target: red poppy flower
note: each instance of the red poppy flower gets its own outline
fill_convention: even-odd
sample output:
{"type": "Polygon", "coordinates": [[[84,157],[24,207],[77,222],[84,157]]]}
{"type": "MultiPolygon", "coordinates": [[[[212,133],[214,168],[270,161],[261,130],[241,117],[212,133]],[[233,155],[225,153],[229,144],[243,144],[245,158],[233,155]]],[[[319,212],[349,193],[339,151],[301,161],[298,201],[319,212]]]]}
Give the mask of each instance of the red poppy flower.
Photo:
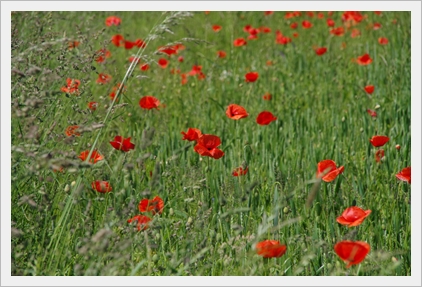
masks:
{"type": "Polygon", "coordinates": [[[266,33],[270,33],[271,31],[272,30],[268,27],[263,26],[258,29],[260,31],[258,32],[266,33]]]}
{"type": "Polygon", "coordinates": [[[116,47],[120,47],[124,45],[125,44],[124,37],[122,35],[118,34],[114,35],[113,34],[111,41],[116,47]]]}
{"type": "Polygon", "coordinates": [[[316,55],[320,56],[326,53],[327,49],[326,47],[319,47],[321,48],[316,48],[315,51],[316,55]]]}
{"type": "Polygon", "coordinates": [[[365,86],[364,90],[365,88],[365,90],[368,94],[372,94],[374,91],[375,87],[372,85],[369,85],[365,86]]]}
{"type": "Polygon", "coordinates": [[[258,79],[259,75],[259,73],[257,72],[250,72],[246,74],[245,75],[245,81],[248,82],[254,82],[258,79]]]}
{"type": "Polygon", "coordinates": [[[273,14],[275,12],[271,11],[264,11],[264,15],[267,16],[269,16],[273,14]]]}
{"type": "Polygon", "coordinates": [[[93,182],[92,181],[91,185],[93,189],[100,193],[107,193],[112,191],[112,188],[109,183],[110,182],[97,180],[93,182]]]}
{"type": "Polygon", "coordinates": [[[137,227],[138,231],[145,230],[148,228],[148,222],[152,221],[151,220],[150,218],[144,215],[137,215],[132,218],[127,220],[128,223],[137,222],[137,227]]]}
{"type": "Polygon", "coordinates": [[[178,58],[178,62],[182,63],[184,61],[184,57],[183,56],[179,56],[178,58]]]}
{"type": "Polygon", "coordinates": [[[239,47],[242,46],[247,45],[247,43],[245,39],[243,38],[237,38],[239,39],[235,39],[233,43],[235,47],[239,47]]]}
{"type": "Polygon", "coordinates": [[[129,137],[125,139],[121,136],[115,136],[114,141],[111,141],[110,143],[115,149],[120,150],[124,152],[127,152],[134,149],[135,147],[136,146],[132,143],[131,142],[131,137],[129,137]]]}
{"type": "Polygon", "coordinates": [[[111,52],[109,50],[103,49],[101,49],[97,51],[95,55],[94,60],[99,63],[103,63],[106,59],[111,57],[111,52]]]}
{"type": "Polygon", "coordinates": [[[121,19],[119,17],[115,16],[111,16],[107,17],[105,22],[106,26],[110,26],[109,27],[113,25],[118,26],[121,24],[121,19]]]}
{"type": "Polygon", "coordinates": [[[379,147],[383,146],[389,141],[389,137],[385,136],[381,136],[375,135],[377,136],[373,136],[370,140],[371,144],[375,147],[379,147]]]}
{"type": "Polygon", "coordinates": [[[132,62],[130,63],[135,62],[137,64],[138,64],[140,60],[141,59],[133,56],[132,56],[130,57],[129,58],[129,62],[132,62]]]}
{"type": "Polygon", "coordinates": [[[247,166],[244,170],[243,167],[237,167],[237,168],[233,170],[232,175],[236,177],[246,175],[248,171],[248,167],[247,166]]]}
{"type": "Polygon", "coordinates": [[[306,13],[309,17],[313,18],[311,17],[314,17],[314,13],[311,11],[307,11],[306,13]]]}
{"type": "Polygon", "coordinates": [[[356,29],[353,29],[351,33],[351,37],[354,38],[355,38],[361,35],[360,30],[356,29]]]}
{"type": "Polygon", "coordinates": [[[324,14],[320,12],[317,14],[317,16],[319,19],[323,19],[324,18],[324,14]]]}
{"type": "Polygon", "coordinates": [[[159,52],[167,54],[169,56],[174,55],[172,54],[176,54],[178,53],[177,49],[173,47],[169,47],[165,46],[166,47],[160,47],[158,50],[159,52]]]}
{"type": "Polygon", "coordinates": [[[149,68],[150,67],[149,64],[145,63],[145,64],[140,65],[140,70],[145,71],[147,71],[149,68]]]}
{"type": "Polygon", "coordinates": [[[199,80],[202,80],[206,78],[206,75],[202,72],[200,72],[197,77],[199,80]]]}
{"type": "Polygon", "coordinates": [[[164,207],[164,202],[159,196],[155,196],[152,200],[144,199],[141,200],[138,207],[141,213],[142,212],[147,212],[151,211],[153,215],[157,214],[155,213],[162,214],[164,207]]]}
{"type": "Polygon", "coordinates": [[[195,141],[202,136],[202,134],[200,130],[195,128],[189,128],[187,132],[188,133],[186,133],[182,131],[181,133],[183,136],[182,140],[195,141]]]}
{"type": "Polygon", "coordinates": [[[217,148],[221,144],[221,140],[218,136],[207,134],[205,134],[198,138],[197,143],[194,147],[194,151],[201,155],[202,156],[206,156],[211,157],[215,159],[218,159],[224,156],[224,152],[217,148]]]}
{"type": "Polygon", "coordinates": [[[238,120],[244,118],[245,118],[249,115],[248,114],[244,108],[238,105],[234,104],[230,104],[227,109],[226,112],[227,117],[231,118],[229,119],[238,120]]]}
{"type": "Polygon", "coordinates": [[[381,28],[383,26],[379,23],[374,23],[373,26],[373,30],[377,30],[381,28]]]}
{"type": "Polygon", "coordinates": [[[343,13],[342,18],[343,21],[347,21],[357,23],[361,22],[363,19],[363,17],[361,13],[357,11],[347,11],[343,13]]]}
{"type": "Polygon", "coordinates": [[[365,211],[358,207],[354,206],[351,206],[353,207],[346,208],[342,214],[341,216],[337,217],[336,221],[341,224],[350,227],[357,226],[361,224],[364,220],[371,212],[371,210],[367,210],[365,211]]]}
{"type": "Polygon", "coordinates": [[[267,125],[271,123],[271,122],[276,120],[277,118],[271,112],[267,111],[263,111],[257,116],[256,121],[259,125],[267,125]]]}
{"type": "Polygon", "coordinates": [[[221,50],[217,52],[218,57],[221,58],[225,58],[226,56],[226,52],[221,50]]]}
{"type": "MultiPolygon", "coordinates": [[[[255,36],[259,33],[259,29],[255,28],[253,28],[251,27],[248,31],[248,32],[250,35],[251,37],[252,35],[255,36]]],[[[257,38],[256,36],[255,38],[257,38]]]]}
{"type": "Polygon", "coordinates": [[[168,60],[167,60],[164,58],[160,58],[158,61],[159,66],[164,69],[168,66],[168,60]]]}
{"type": "MultiPolygon", "coordinates": [[[[119,83],[113,87],[112,90],[112,91],[109,96],[112,101],[113,101],[115,97],[117,92],[120,88],[122,86],[121,83],[119,83]]],[[[123,86],[121,90],[121,93],[125,93],[126,91],[126,86],[123,86]]],[[[115,100],[118,101],[118,100],[119,99],[115,100]]]]}
{"type": "Polygon", "coordinates": [[[131,49],[136,46],[135,42],[130,41],[126,40],[124,40],[124,48],[128,50],[131,49]]]}
{"type": "Polygon", "coordinates": [[[378,40],[379,44],[383,45],[387,45],[388,43],[388,39],[383,37],[382,37],[378,38],[378,40]]]}
{"type": "Polygon", "coordinates": [[[251,34],[248,36],[248,40],[253,40],[258,39],[258,36],[255,34],[251,34]]]}
{"type": "Polygon", "coordinates": [[[78,88],[80,84],[80,80],[68,78],[66,80],[67,86],[62,87],[61,90],[61,91],[66,93],[71,94],[79,95],[79,91],[78,88]]]}
{"type": "Polygon", "coordinates": [[[71,136],[80,136],[81,134],[75,131],[80,127],[78,125],[74,125],[72,126],[68,126],[65,131],[66,136],[70,137],[71,136]]]}
{"type": "Polygon", "coordinates": [[[356,61],[359,65],[367,65],[371,64],[373,60],[370,58],[369,53],[368,55],[367,53],[357,58],[356,61]]]}
{"type": "Polygon", "coordinates": [[[293,29],[296,29],[298,25],[296,22],[294,22],[289,26],[293,29]]]}
{"type": "Polygon", "coordinates": [[[76,41],[71,41],[73,42],[69,42],[68,45],[69,50],[73,49],[79,46],[80,42],[76,41]]]}
{"type": "Polygon", "coordinates": [[[137,39],[136,41],[135,39],[134,45],[139,48],[144,48],[146,47],[146,43],[141,39],[137,39]]]}
{"type": "Polygon", "coordinates": [[[182,73],[181,76],[182,79],[181,84],[183,85],[187,84],[188,80],[187,76],[189,76],[185,73],[182,73]]]}
{"type": "MultiPolygon", "coordinates": [[[[88,163],[94,163],[94,164],[98,162],[99,161],[104,159],[104,157],[95,150],[94,150],[91,155],[89,160],[88,163]]],[[[87,159],[90,152],[90,150],[82,151],[79,157],[82,161],[85,161],[87,159]]]]}
{"type": "Polygon", "coordinates": [[[291,38],[283,36],[281,32],[278,29],[276,32],[276,43],[280,44],[285,45],[291,42],[291,38]]]}
{"type": "Polygon", "coordinates": [[[159,104],[160,106],[160,101],[156,98],[152,96],[145,96],[141,98],[139,104],[141,108],[150,110],[151,109],[155,108],[158,109],[159,104]]]}
{"type": "Polygon", "coordinates": [[[98,80],[97,78],[96,83],[100,84],[104,84],[108,83],[111,79],[112,78],[111,75],[102,73],[101,72],[98,76],[98,80]]]}
{"type": "Polygon", "coordinates": [[[332,19],[328,18],[327,21],[327,25],[330,27],[334,27],[335,25],[335,23],[332,19]]]}
{"type": "Polygon", "coordinates": [[[377,15],[381,15],[383,13],[380,11],[375,11],[373,12],[377,15]]]}
{"type": "Polygon", "coordinates": [[[369,109],[367,109],[367,113],[372,117],[377,117],[377,115],[376,111],[369,109]]]}
{"type": "Polygon", "coordinates": [[[402,181],[409,182],[407,183],[411,184],[411,168],[410,166],[403,169],[397,174],[396,173],[396,178],[402,181]]]}
{"type": "Polygon", "coordinates": [[[191,70],[188,74],[190,76],[194,76],[200,74],[201,70],[202,70],[202,66],[200,66],[194,65],[191,70]]]}
{"type": "Polygon", "coordinates": [[[334,161],[330,160],[323,160],[318,163],[317,168],[317,178],[321,178],[323,181],[328,182],[334,181],[336,177],[344,171],[344,166],[340,166],[339,168],[336,167],[336,163],[334,161]]]}
{"type": "Polygon", "coordinates": [[[283,18],[288,19],[290,19],[294,17],[295,17],[294,13],[290,12],[286,12],[285,17],[283,18]]]}
{"type": "Polygon", "coordinates": [[[356,265],[363,261],[370,250],[370,245],[365,242],[355,241],[356,242],[345,240],[347,241],[342,241],[338,243],[333,247],[337,255],[347,264],[346,268],[348,268],[352,265],[356,265]]]}
{"type": "Polygon", "coordinates": [[[383,149],[378,149],[380,150],[377,150],[375,154],[375,158],[376,162],[380,162],[385,155],[385,153],[383,149]]]}
{"type": "Polygon", "coordinates": [[[212,28],[214,31],[215,32],[219,32],[222,28],[222,26],[218,25],[213,25],[212,28]]]}
{"type": "Polygon", "coordinates": [[[98,105],[98,103],[93,101],[88,103],[88,108],[93,111],[95,111],[97,109],[98,105]]]}
{"type": "Polygon", "coordinates": [[[268,101],[272,99],[272,95],[271,94],[267,92],[267,93],[264,94],[263,97],[264,100],[268,100],[268,101]]]}
{"type": "Polygon", "coordinates": [[[256,244],[256,248],[257,254],[264,257],[265,258],[269,258],[280,257],[284,255],[287,249],[286,245],[282,245],[279,241],[275,240],[266,240],[260,242],[256,244]]]}
{"type": "Polygon", "coordinates": [[[244,25],[243,31],[249,33],[250,30],[254,28],[250,25],[246,25],[245,27],[244,25]]]}
{"type": "Polygon", "coordinates": [[[313,26],[312,23],[306,20],[302,22],[302,27],[306,29],[308,29],[312,27],[313,26]]]}
{"type": "Polygon", "coordinates": [[[338,28],[334,28],[330,30],[330,33],[336,36],[343,36],[344,34],[344,28],[342,27],[336,27],[338,28]]]}

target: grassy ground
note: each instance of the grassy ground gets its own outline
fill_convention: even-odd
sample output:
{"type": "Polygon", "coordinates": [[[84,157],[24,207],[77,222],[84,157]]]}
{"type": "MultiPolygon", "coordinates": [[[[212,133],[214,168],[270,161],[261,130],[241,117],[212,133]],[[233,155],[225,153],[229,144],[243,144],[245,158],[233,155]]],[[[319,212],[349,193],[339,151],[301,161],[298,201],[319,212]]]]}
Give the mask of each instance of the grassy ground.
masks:
{"type": "Polygon", "coordinates": [[[363,12],[364,20],[349,28],[341,19],[344,12],[323,13],[323,19],[305,14],[287,20],[283,11],[266,16],[263,12],[197,12],[192,15],[132,12],[115,13],[122,21],[119,26],[106,27],[104,19],[114,14],[107,12],[17,12],[12,17],[12,275],[367,275],[410,275],[410,184],[396,180],[395,174],[410,164],[410,12],[363,12]],[[181,132],[197,127],[205,134],[219,135],[224,156],[219,159],[199,156],[193,149],[194,143],[182,140],[181,132]],[[363,262],[348,269],[334,251],[333,244],[346,239],[364,241],[371,245],[371,250],[363,262]],[[142,198],[152,198],[159,195],[166,205],[161,215],[146,214],[153,219],[145,231],[139,231],[126,221],[139,213],[138,204],[142,198]],[[335,221],[344,209],[353,205],[373,211],[359,227],[346,228],[335,221]],[[344,173],[331,183],[315,181],[317,163],[329,158],[344,168],[344,173]],[[278,240],[288,247],[283,257],[265,260],[256,254],[255,244],[266,239],[278,240]],[[259,33],[257,40],[247,40],[247,46],[234,47],[233,40],[248,36],[243,27],[249,24],[253,27],[270,27],[271,33],[259,33]],[[109,41],[117,33],[132,41],[140,38],[149,43],[145,49],[116,47],[109,41]],[[391,140],[384,146],[385,156],[381,163],[375,160],[375,149],[368,140],[375,135],[387,135],[391,140]],[[127,153],[116,150],[108,143],[118,135],[131,138],[136,148],[127,153]],[[95,147],[105,158],[94,165],[83,163],[78,157],[81,152],[95,147]],[[225,115],[226,107],[233,103],[243,106],[250,115],[236,122],[225,115]],[[186,48],[171,57],[156,54],[157,48],[179,40],[186,48]],[[142,52],[142,63],[150,62],[149,71],[141,71],[139,63],[129,77],[125,78],[130,65],[128,58],[142,52]],[[159,109],[140,109],[139,100],[147,94],[158,98],[162,104],[159,109]],[[193,65],[201,65],[205,79],[187,75],[188,82],[182,86],[182,75],[169,72],[173,69],[189,74],[193,65]],[[80,80],[79,96],[69,95],[61,91],[68,78],[80,80]],[[271,111],[278,119],[266,126],[257,125],[255,119],[262,110],[271,111]],[[96,180],[109,181],[113,192],[103,194],[92,190],[91,183],[96,180]],[[125,79],[126,91],[113,103],[109,97],[112,88],[125,79]],[[344,36],[333,36],[327,24],[328,16],[345,29],[344,36]],[[66,137],[65,128],[76,124],[85,130],[77,137],[66,137]],[[112,53],[103,63],[96,62],[94,54],[103,47],[112,53]],[[245,163],[250,167],[246,176],[234,177],[231,171],[245,163]],[[374,62],[366,66],[358,65],[354,59],[366,53],[370,55],[374,62]],[[260,74],[257,82],[245,83],[244,74],[255,70],[260,74]],[[293,41],[285,45],[276,43],[277,29],[293,41]],[[112,78],[108,84],[97,85],[98,73],[110,74],[112,78]],[[305,207],[312,189],[318,190],[310,208],[305,207]],[[328,48],[323,56],[315,55],[314,46],[328,48]],[[169,59],[168,67],[164,69],[157,64],[159,58],[169,59]],[[87,102],[98,101],[97,111],[88,110],[87,102]],[[370,95],[363,90],[366,85],[375,85],[375,92],[370,95]],[[79,47],[69,50],[68,41],[80,41],[79,47]],[[314,24],[309,30],[302,27],[304,19],[314,24]],[[388,45],[379,45],[378,37],[387,37],[388,45]],[[228,53],[224,59],[216,56],[219,49],[228,53]],[[371,118],[366,109],[376,110],[377,118],[371,118]],[[360,36],[351,38],[352,29],[360,30],[360,36]],[[219,33],[212,30],[214,24],[223,26],[219,33]],[[272,94],[272,100],[263,100],[264,93],[272,94]],[[294,22],[299,24],[295,30],[289,26],[294,22]],[[381,28],[373,29],[374,23],[381,23],[381,28]],[[60,166],[64,167],[64,172],[54,172],[60,166]]]}

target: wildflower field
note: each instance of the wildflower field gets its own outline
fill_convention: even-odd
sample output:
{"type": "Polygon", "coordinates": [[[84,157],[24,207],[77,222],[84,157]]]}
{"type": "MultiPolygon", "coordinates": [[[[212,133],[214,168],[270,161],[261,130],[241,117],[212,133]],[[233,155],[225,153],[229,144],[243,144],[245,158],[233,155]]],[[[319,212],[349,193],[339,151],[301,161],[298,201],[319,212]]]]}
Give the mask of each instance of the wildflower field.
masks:
{"type": "Polygon", "coordinates": [[[109,275],[164,276],[175,275],[302,276],[411,275],[411,153],[410,12],[345,11],[327,12],[201,12],[11,12],[12,85],[11,222],[11,275],[109,275]]]}

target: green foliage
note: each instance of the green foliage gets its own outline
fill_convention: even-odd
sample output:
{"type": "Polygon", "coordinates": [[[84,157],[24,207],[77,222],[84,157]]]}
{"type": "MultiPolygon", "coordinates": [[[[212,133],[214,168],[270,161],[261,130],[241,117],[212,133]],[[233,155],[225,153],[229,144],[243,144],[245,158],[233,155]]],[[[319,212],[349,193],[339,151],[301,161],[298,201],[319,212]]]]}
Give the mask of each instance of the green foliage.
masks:
{"type": "MultiPolygon", "coordinates": [[[[330,35],[325,19],[311,18],[312,29],[302,29],[301,23],[307,16],[286,20],[281,12],[266,17],[262,12],[230,12],[192,13],[122,12],[116,13],[122,20],[122,25],[107,27],[104,23],[110,12],[13,12],[12,21],[12,275],[357,275],[410,275],[410,185],[397,180],[394,175],[410,164],[410,12],[363,13],[368,17],[340,37],[330,35]],[[183,141],[180,132],[196,127],[206,134],[219,135],[225,155],[219,160],[199,156],[193,149],[194,143],[183,141]],[[370,243],[371,251],[361,264],[347,269],[333,249],[334,244],[346,238],[370,243]],[[126,221],[139,213],[138,201],[157,195],[164,199],[165,207],[162,214],[155,215],[145,231],[140,231],[126,221]],[[321,186],[313,185],[317,162],[329,158],[345,168],[344,173],[331,183],[321,182],[321,186]],[[280,258],[264,261],[255,253],[254,244],[265,239],[275,239],[287,245],[287,253],[280,258]],[[353,203],[372,212],[359,227],[348,228],[337,223],[336,218],[353,203]],[[248,24],[254,27],[268,26],[272,33],[260,33],[244,47],[233,47],[233,39],[249,35],[242,28],[248,24]],[[169,58],[169,66],[163,70],[156,62],[168,56],[156,54],[158,47],[182,42],[186,48],[169,58]],[[375,149],[368,140],[376,134],[390,136],[382,163],[375,162],[375,149]],[[109,41],[117,33],[132,41],[143,39],[148,44],[145,49],[116,47],[109,41]],[[131,137],[136,149],[126,153],[113,149],[109,143],[117,135],[131,137]],[[250,115],[238,121],[231,120],[225,114],[226,107],[233,103],[244,106],[250,115]],[[189,75],[187,84],[181,85],[181,75],[169,73],[173,68],[187,74],[194,65],[201,65],[206,78],[202,80],[189,75]],[[97,149],[105,159],[95,164],[83,163],[78,157],[83,150],[97,149]],[[60,92],[67,78],[80,79],[80,96],[60,92]],[[162,104],[159,109],[145,110],[140,108],[139,101],[145,95],[154,95],[162,104]],[[254,120],[262,110],[270,110],[278,119],[267,126],[260,126],[254,120]],[[151,65],[149,71],[141,71],[138,64],[130,75],[128,58],[135,55],[151,65]],[[111,193],[102,194],[92,190],[91,183],[96,180],[109,181],[113,189],[111,193]],[[374,63],[362,67],[350,60],[369,52],[374,63]],[[276,29],[293,38],[292,43],[281,45],[275,43],[276,29]],[[112,88],[123,81],[126,88],[113,103],[109,98],[112,88]],[[63,131],[70,125],[80,125],[81,137],[67,137],[63,131]],[[95,61],[97,51],[104,48],[111,51],[111,57],[101,64],[95,61]],[[246,176],[232,177],[232,170],[245,163],[250,167],[246,176]],[[259,71],[259,79],[253,83],[246,83],[243,76],[249,71],[259,71]],[[96,83],[99,73],[111,74],[111,82],[101,85],[96,83]],[[329,50],[322,56],[316,56],[312,46],[325,46],[329,50]],[[368,96],[363,89],[368,84],[375,84],[375,92],[368,96]],[[100,103],[96,111],[88,110],[87,103],[93,101],[100,103]],[[360,29],[361,36],[352,39],[349,32],[355,28],[360,29]],[[378,116],[371,119],[365,109],[376,109],[378,116]],[[378,45],[378,37],[388,37],[388,45],[378,45]],[[80,41],[78,48],[69,49],[69,41],[80,41]],[[227,51],[227,58],[216,57],[217,50],[227,51]],[[376,22],[382,23],[381,29],[373,30],[370,25],[376,22]],[[214,33],[212,24],[222,25],[222,31],[214,33]],[[307,209],[307,201],[313,187],[314,198],[307,209]],[[295,21],[300,24],[296,31],[288,27],[295,21]],[[262,100],[266,92],[272,95],[271,101],[262,100]]],[[[331,18],[340,26],[342,12],[335,12],[331,18]]]]}

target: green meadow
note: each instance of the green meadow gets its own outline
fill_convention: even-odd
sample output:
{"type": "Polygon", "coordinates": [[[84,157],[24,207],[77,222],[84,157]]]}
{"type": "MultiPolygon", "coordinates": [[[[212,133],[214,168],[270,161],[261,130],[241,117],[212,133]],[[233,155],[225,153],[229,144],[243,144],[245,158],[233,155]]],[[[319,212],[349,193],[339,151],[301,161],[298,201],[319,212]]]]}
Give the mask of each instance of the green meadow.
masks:
{"type": "Polygon", "coordinates": [[[50,275],[214,276],[227,275],[250,276],[411,276],[411,183],[398,179],[396,175],[411,164],[411,135],[410,12],[373,12],[349,13],[339,12],[273,12],[12,12],[11,150],[11,248],[12,275],[50,275]],[[190,128],[199,129],[203,135],[216,135],[222,142],[207,149],[217,148],[225,154],[218,158],[199,153],[203,139],[182,140],[190,128]],[[357,255],[354,249],[345,261],[333,247],[343,241],[366,243],[371,247],[363,259],[347,268],[357,255]],[[343,225],[337,221],[346,209],[355,206],[372,212],[356,226],[343,225]],[[266,240],[275,240],[287,248],[281,255],[264,259],[256,244],[266,240]],[[330,170],[317,174],[318,162],[331,159],[341,171],[329,182],[323,180],[330,170]],[[226,114],[230,104],[242,106],[247,112],[241,119],[234,119],[226,114]],[[257,124],[257,116],[267,110],[277,119],[265,125],[257,124]],[[159,196],[164,206],[158,210],[149,205],[142,211],[139,205],[159,196]],[[378,134],[390,138],[382,147],[374,147],[369,140],[378,134]],[[116,136],[130,139],[134,146],[125,152],[126,144],[112,146],[116,136]],[[80,159],[84,151],[97,153],[99,160],[94,163],[80,159]],[[140,100],[151,95],[158,101],[148,108],[140,107],[140,100]],[[257,80],[247,80],[245,74],[258,72],[257,80]],[[233,176],[240,166],[247,173],[233,176]],[[150,220],[137,224],[137,215],[150,220]],[[238,47],[238,38],[243,38],[247,44],[238,47]],[[360,58],[367,53],[371,61],[360,58]]]}

